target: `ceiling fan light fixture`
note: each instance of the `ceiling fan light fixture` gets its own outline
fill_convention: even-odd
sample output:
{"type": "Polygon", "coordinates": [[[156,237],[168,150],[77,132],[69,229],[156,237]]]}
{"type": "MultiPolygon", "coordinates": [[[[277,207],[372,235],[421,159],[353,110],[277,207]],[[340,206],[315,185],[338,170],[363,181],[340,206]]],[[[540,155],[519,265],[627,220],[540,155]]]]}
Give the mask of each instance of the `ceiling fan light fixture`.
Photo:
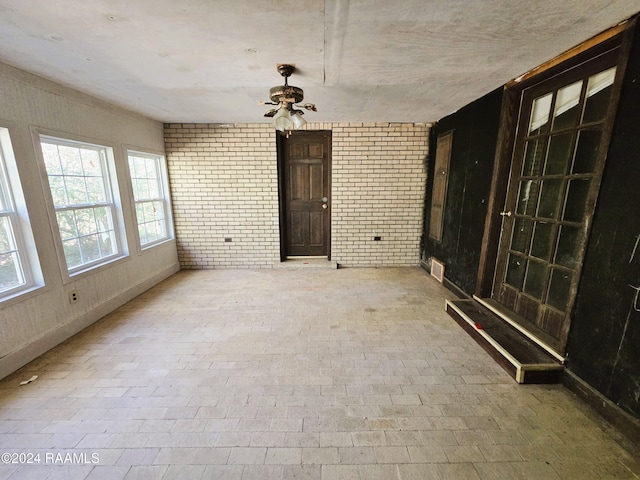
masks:
{"type": "Polygon", "coordinates": [[[292,115],[291,116],[291,122],[293,125],[294,129],[301,129],[305,126],[307,122],[306,121],[303,117],[303,112],[299,110],[294,110],[292,115]]]}
{"type": "Polygon", "coordinates": [[[273,117],[276,129],[283,132],[291,129],[292,125],[291,116],[288,107],[282,104],[273,117]]]}
{"type": "MultiPolygon", "coordinates": [[[[295,70],[295,66],[288,64],[279,64],[276,69],[285,79],[284,85],[273,87],[269,90],[269,95],[271,102],[266,103],[279,106],[268,111],[263,116],[273,118],[276,129],[283,132],[293,130],[302,129],[307,122],[302,116],[303,112],[294,108],[296,104],[303,101],[304,97],[304,93],[302,89],[296,86],[288,85],[288,78],[295,70]]],[[[315,105],[308,103],[300,106],[308,110],[317,111],[315,105]]]]}

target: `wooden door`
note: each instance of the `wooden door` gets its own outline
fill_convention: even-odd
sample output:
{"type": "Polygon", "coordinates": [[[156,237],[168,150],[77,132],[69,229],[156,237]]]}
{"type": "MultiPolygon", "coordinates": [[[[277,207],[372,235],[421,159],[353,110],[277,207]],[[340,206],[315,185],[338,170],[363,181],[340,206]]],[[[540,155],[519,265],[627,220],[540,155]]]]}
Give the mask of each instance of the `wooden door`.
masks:
{"type": "Polygon", "coordinates": [[[295,256],[329,256],[330,234],[330,213],[331,209],[329,177],[330,155],[330,133],[322,131],[304,131],[302,132],[293,132],[282,140],[282,164],[281,173],[283,177],[281,184],[284,188],[283,220],[284,220],[283,239],[286,246],[284,254],[285,258],[295,256]]]}
{"type": "Polygon", "coordinates": [[[429,232],[429,238],[439,242],[442,241],[444,213],[448,180],[449,166],[452,146],[453,130],[438,136],[437,141],[431,204],[429,232]]]}
{"type": "Polygon", "coordinates": [[[526,90],[523,94],[505,209],[502,213],[503,224],[493,289],[493,299],[518,315],[514,318],[557,352],[563,353],[569,331],[571,312],[578,286],[579,276],[606,155],[612,116],[615,109],[616,95],[612,94],[616,77],[617,50],[589,62],[526,90]]]}

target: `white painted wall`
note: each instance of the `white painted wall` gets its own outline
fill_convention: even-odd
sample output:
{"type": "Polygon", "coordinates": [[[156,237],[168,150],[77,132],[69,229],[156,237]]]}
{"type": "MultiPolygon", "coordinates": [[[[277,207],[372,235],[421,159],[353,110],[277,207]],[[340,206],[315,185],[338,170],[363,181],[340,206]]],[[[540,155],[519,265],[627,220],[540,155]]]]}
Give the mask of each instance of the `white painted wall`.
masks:
{"type": "Polygon", "coordinates": [[[0,379],[180,269],[174,240],[140,253],[137,248],[135,236],[136,227],[126,168],[125,146],[143,151],[164,152],[163,124],[113,106],[97,99],[0,63],[0,125],[9,129],[45,283],[44,287],[19,298],[0,303],[0,379]],[[53,236],[45,204],[45,199],[32,132],[35,127],[56,132],[61,136],[82,137],[113,148],[126,228],[129,257],[65,283],[56,254],[53,236]],[[71,290],[77,290],[80,300],[71,305],[67,294],[71,290]]]}

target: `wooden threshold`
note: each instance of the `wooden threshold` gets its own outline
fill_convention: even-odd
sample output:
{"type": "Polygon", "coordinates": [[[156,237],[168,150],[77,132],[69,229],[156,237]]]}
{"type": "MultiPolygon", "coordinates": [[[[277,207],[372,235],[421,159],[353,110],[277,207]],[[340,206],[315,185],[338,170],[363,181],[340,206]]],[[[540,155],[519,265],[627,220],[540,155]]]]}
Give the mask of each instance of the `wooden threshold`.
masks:
{"type": "Polygon", "coordinates": [[[447,300],[445,309],[449,315],[519,383],[561,383],[564,366],[561,362],[488,309],[473,299],[464,300],[447,300]]]}

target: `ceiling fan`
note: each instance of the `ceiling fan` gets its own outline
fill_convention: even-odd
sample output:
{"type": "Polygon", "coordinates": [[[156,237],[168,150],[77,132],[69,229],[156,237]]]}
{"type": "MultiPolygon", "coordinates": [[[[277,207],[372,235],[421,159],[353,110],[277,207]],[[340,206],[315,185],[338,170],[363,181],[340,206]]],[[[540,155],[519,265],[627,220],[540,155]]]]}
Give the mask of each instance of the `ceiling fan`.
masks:
{"type": "Polygon", "coordinates": [[[269,94],[271,102],[260,102],[264,105],[277,105],[278,107],[267,111],[263,116],[273,118],[276,129],[283,132],[302,128],[307,123],[302,116],[304,112],[298,108],[314,111],[317,111],[316,105],[309,103],[298,105],[304,98],[304,93],[302,89],[288,84],[288,79],[296,69],[294,65],[290,64],[277,64],[277,70],[285,79],[284,85],[272,87],[269,94]]]}

